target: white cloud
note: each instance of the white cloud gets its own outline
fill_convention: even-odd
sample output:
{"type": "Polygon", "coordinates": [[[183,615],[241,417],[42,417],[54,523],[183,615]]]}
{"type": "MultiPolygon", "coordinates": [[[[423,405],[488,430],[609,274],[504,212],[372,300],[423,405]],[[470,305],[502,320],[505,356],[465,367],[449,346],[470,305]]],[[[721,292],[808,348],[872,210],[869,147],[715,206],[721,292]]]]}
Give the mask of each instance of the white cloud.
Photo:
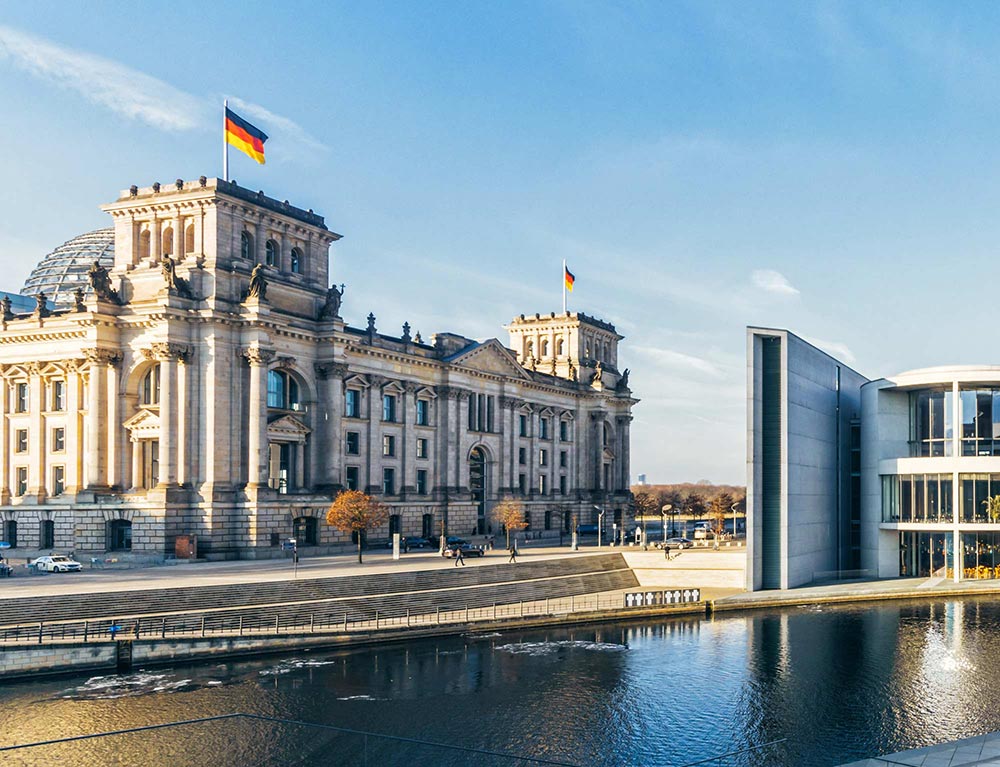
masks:
{"type": "Polygon", "coordinates": [[[773,270],[755,270],[752,274],[752,281],[755,286],[760,289],[774,294],[792,296],[797,295],[801,292],[792,285],[785,276],[778,272],[773,270]]]}
{"type": "Polygon", "coordinates": [[[269,131],[276,131],[281,138],[309,150],[328,151],[328,147],[307,132],[295,122],[272,112],[266,108],[230,95],[228,99],[232,107],[240,111],[267,124],[269,131]]]}
{"type": "Polygon", "coordinates": [[[90,101],[131,119],[138,120],[161,129],[181,131],[204,126],[205,105],[200,100],[160,80],[103,57],[62,47],[49,41],[0,25],[0,60],[9,60],[18,68],[58,86],[75,91],[90,101]]]}
{"type": "Polygon", "coordinates": [[[850,349],[845,343],[835,341],[831,341],[802,335],[803,339],[834,357],[846,363],[853,365],[856,361],[856,357],[850,349]]]}
{"type": "Polygon", "coordinates": [[[668,370],[683,372],[694,372],[703,374],[716,378],[722,378],[725,374],[719,366],[707,359],[667,349],[644,346],[633,346],[629,352],[645,357],[659,366],[668,370]]]}

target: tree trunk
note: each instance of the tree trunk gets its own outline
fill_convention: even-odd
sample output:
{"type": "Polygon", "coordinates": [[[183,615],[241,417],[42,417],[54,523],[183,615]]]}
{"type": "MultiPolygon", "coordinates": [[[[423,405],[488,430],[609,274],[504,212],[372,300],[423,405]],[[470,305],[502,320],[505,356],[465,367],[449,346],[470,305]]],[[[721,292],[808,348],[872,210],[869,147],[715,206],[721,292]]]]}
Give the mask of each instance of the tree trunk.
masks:
{"type": "Polygon", "coordinates": [[[363,536],[360,530],[358,533],[358,560],[359,564],[363,564],[362,555],[362,548],[363,536]]]}

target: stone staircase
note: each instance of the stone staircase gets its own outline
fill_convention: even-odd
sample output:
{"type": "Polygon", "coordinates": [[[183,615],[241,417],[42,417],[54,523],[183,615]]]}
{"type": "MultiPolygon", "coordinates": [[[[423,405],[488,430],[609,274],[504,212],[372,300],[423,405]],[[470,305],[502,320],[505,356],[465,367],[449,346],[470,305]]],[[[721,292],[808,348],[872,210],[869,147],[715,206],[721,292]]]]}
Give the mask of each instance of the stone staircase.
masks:
{"type": "Polygon", "coordinates": [[[77,594],[40,598],[12,598],[0,603],[0,629],[17,625],[65,623],[67,631],[75,630],[84,620],[100,624],[114,620],[124,632],[134,631],[137,623],[143,632],[154,632],[167,621],[171,631],[224,631],[276,625],[321,625],[344,621],[371,620],[376,616],[388,618],[445,611],[533,601],[634,588],[639,584],[620,553],[529,562],[343,577],[107,593],[77,594]]]}

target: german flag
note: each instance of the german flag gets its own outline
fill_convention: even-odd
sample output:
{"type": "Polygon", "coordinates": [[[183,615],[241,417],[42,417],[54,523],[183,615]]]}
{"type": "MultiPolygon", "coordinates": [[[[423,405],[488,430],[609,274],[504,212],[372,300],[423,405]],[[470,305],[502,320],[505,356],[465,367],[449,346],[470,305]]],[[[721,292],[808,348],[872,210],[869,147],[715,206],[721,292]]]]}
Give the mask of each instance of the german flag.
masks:
{"type": "Polygon", "coordinates": [[[575,280],[575,276],[564,265],[564,274],[565,286],[568,291],[572,293],[575,280]]]}
{"type": "Polygon", "coordinates": [[[225,141],[243,152],[260,164],[265,164],[264,144],[268,138],[267,135],[226,107],[225,112],[225,141]]]}

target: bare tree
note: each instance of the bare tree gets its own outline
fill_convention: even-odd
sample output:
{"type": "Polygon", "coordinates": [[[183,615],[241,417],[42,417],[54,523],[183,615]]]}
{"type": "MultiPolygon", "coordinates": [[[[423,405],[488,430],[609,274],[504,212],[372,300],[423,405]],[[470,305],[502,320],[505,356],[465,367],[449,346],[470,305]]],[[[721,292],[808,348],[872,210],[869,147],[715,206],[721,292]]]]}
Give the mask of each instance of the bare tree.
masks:
{"type": "Polygon", "coordinates": [[[356,535],[358,546],[358,561],[362,564],[362,547],[364,538],[368,531],[380,527],[388,521],[389,510],[375,499],[358,490],[344,490],[334,499],[327,512],[326,519],[328,524],[343,532],[356,535]]]}

